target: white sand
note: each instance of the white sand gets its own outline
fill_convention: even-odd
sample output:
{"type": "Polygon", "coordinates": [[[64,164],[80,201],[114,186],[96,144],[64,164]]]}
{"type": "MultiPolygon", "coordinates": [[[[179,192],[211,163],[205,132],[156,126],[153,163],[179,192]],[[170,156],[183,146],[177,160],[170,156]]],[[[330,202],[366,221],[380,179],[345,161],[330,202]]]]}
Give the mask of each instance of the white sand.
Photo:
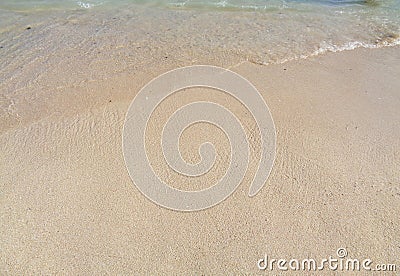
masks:
{"type": "MultiPolygon", "coordinates": [[[[2,115],[0,146],[0,274],[87,274],[168,273],[189,274],[258,273],[257,260],[267,254],[272,258],[325,258],[335,254],[337,248],[345,247],[352,258],[370,258],[376,263],[394,263],[399,260],[400,162],[400,47],[372,50],[361,49],[277,65],[262,66],[250,63],[236,65],[231,68],[250,80],[261,92],[270,108],[276,125],[278,137],[277,158],[271,175],[262,191],[254,199],[247,196],[249,181],[245,180],[230,198],[214,208],[194,213],[175,212],[160,207],[147,200],[132,183],[124,164],[121,145],[122,124],[128,105],[140,88],[158,74],[166,71],[166,67],[100,81],[87,82],[75,87],[43,87],[43,93],[48,95],[47,100],[35,99],[21,104],[16,112],[2,115]]],[[[171,69],[177,66],[169,63],[171,69]]]]}

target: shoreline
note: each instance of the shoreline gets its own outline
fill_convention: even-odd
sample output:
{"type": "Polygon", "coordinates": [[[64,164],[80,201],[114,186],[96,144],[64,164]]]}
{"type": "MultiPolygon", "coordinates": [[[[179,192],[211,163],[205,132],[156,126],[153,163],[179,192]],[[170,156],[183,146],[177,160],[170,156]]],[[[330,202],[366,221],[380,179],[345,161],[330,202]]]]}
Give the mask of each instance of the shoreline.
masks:
{"type": "Polygon", "coordinates": [[[261,13],[249,12],[227,12],[167,9],[125,4],[123,7],[91,9],[22,13],[0,11],[0,50],[2,54],[0,74],[2,80],[0,88],[7,100],[13,98],[16,93],[24,93],[27,89],[33,96],[41,97],[46,95],[38,96],[43,85],[55,89],[67,86],[78,86],[85,82],[110,78],[120,74],[142,72],[161,66],[166,69],[196,64],[212,64],[226,68],[244,61],[248,61],[258,64],[273,64],[315,55],[325,51],[349,49],[360,46],[369,47],[378,47],[389,44],[398,44],[400,40],[397,21],[398,16],[387,15],[384,8],[369,8],[358,6],[351,6],[323,8],[319,5],[296,9],[284,8],[278,11],[261,13]]]}
{"type": "Polygon", "coordinates": [[[380,52],[386,56],[390,53],[395,53],[400,50],[400,46],[388,46],[379,48],[364,48],[362,47],[350,50],[345,50],[337,52],[327,52],[305,58],[300,58],[276,64],[260,64],[256,62],[245,60],[227,59],[223,60],[218,56],[211,57],[209,63],[170,61],[165,62],[156,67],[149,67],[140,71],[125,71],[105,79],[81,79],[78,83],[58,86],[54,87],[52,83],[50,85],[46,84],[46,80],[37,84],[20,89],[17,95],[2,94],[6,101],[3,107],[0,128],[0,134],[7,132],[19,126],[24,126],[47,117],[56,116],[55,118],[63,118],[63,111],[71,110],[71,114],[75,114],[81,110],[87,111],[87,110],[107,107],[108,104],[114,101],[121,101],[132,100],[134,96],[141,88],[152,79],[165,72],[181,67],[196,65],[208,65],[219,66],[234,71],[238,67],[248,65],[258,66],[263,69],[268,68],[276,68],[280,71],[285,67],[295,64],[314,63],[320,59],[325,60],[332,60],[336,55],[345,61],[349,57],[358,63],[353,56],[360,57],[361,60],[368,57],[369,53],[380,52]],[[40,93],[46,96],[45,99],[50,102],[45,104],[41,98],[42,95],[34,95],[37,90],[42,90],[40,93]],[[101,87],[102,91],[108,89],[107,93],[100,93],[96,91],[97,87],[101,87]],[[29,97],[29,103],[27,99],[21,98],[20,95],[29,97]],[[54,89],[54,91],[49,96],[49,89],[54,89]],[[85,101],[92,104],[88,106],[85,101]],[[17,100],[21,105],[16,104],[17,100]]]}

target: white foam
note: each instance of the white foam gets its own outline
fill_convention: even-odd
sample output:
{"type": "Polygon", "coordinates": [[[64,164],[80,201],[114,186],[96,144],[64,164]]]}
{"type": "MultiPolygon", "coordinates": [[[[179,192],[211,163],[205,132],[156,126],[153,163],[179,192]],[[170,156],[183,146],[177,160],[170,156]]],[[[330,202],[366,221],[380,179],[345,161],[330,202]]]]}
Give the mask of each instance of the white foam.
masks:
{"type": "MultiPolygon", "coordinates": [[[[330,44],[326,42],[321,43],[319,48],[310,54],[304,54],[290,58],[283,59],[275,63],[282,64],[290,61],[302,59],[306,59],[310,57],[316,56],[330,52],[339,52],[353,50],[359,48],[364,48],[373,49],[385,47],[389,47],[396,46],[400,45],[400,37],[391,41],[385,41],[374,44],[356,41],[348,42],[341,45],[330,44]]],[[[263,63],[265,66],[271,63],[263,63]]]]}
{"type": "Polygon", "coordinates": [[[353,50],[359,48],[379,48],[383,47],[400,45],[400,38],[398,38],[392,41],[385,41],[378,43],[374,44],[356,41],[348,42],[342,45],[328,44],[325,42],[315,51],[309,56],[315,56],[321,54],[323,54],[329,52],[339,52],[349,50],[353,50]]]}
{"type": "Polygon", "coordinates": [[[89,9],[95,6],[95,5],[90,3],[86,3],[78,1],[77,4],[82,8],[89,9]]]}

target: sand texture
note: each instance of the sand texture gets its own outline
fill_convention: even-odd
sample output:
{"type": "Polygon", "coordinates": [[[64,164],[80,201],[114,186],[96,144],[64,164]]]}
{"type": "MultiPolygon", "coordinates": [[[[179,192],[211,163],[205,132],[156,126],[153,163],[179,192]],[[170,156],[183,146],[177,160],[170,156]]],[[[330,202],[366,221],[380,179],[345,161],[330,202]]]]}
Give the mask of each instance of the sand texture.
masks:
{"type": "MultiPolygon", "coordinates": [[[[18,91],[19,103],[13,106],[13,97],[5,99],[0,120],[0,274],[207,274],[260,273],[256,261],[266,255],[277,258],[323,258],[333,255],[340,246],[346,248],[352,258],[371,258],[375,263],[396,263],[400,257],[400,47],[378,49],[359,49],[266,66],[248,62],[224,65],[251,81],[263,96],[271,111],[277,131],[277,155],[271,175],[261,192],[253,198],[247,196],[250,180],[247,176],[232,196],[222,203],[205,211],[186,213],[168,210],[158,206],[143,196],[131,181],[125,166],[122,151],[122,128],[127,107],[143,85],[159,74],[182,65],[168,60],[161,66],[140,71],[128,71],[109,79],[85,81],[71,86],[45,86],[53,80],[42,80],[36,97],[29,89],[18,91]]],[[[226,140],[217,138],[222,134],[215,130],[204,135],[216,143],[220,141],[217,167],[207,176],[209,180],[220,177],[227,159],[226,140]]],[[[208,132],[199,126],[182,138],[183,156],[196,162],[197,134],[208,132]]],[[[195,189],[207,186],[208,181],[186,182],[166,172],[167,168],[157,160],[157,147],[150,154],[156,161],[155,167],[166,178],[177,179],[177,188],[195,189]]],[[[188,90],[166,104],[165,110],[197,97],[188,90]]],[[[241,112],[232,102],[234,111],[241,112]]],[[[250,166],[248,176],[255,168],[250,166]]],[[[161,109],[159,122],[163,121],[161,109]]]]}

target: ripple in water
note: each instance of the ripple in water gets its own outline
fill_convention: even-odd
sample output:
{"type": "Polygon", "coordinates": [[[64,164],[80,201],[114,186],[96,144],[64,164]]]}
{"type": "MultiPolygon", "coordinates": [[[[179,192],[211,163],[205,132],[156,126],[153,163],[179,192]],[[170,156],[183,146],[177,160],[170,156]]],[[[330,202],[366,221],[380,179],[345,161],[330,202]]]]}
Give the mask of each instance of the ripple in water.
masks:
{"type": "Polygon", "coordinates": [[[305,58],[331,51],[351,50],[360,47],[375,48],[400,44],[400,13],[398,1],[386,0],[343,0],[297,1],[293,0],[245,1],[238,0],[220,1],[135,1],[121,0],[47,1],[7,0],[0,3],[0,60],[1,66],[0,71],[3,87],[13,93],[22,87],[34,84],[38,79],[52,76],[55,87],[79,82],[84,78],[99,79],[117,73],[154,67],[169,60],[189,65],[194,60],[205,63],[222,64],[228,57],[240,61],[247,60],[260,64],[280,63],[295,59],[305,58]]]}

